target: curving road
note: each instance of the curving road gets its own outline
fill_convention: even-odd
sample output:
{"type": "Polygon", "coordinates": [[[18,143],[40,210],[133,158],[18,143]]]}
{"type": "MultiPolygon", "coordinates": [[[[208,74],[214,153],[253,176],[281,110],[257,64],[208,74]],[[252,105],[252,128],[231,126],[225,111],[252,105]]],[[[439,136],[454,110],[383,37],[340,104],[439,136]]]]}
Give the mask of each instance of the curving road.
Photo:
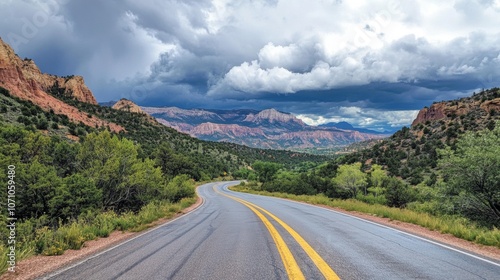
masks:
{"type": "Polygon", "coordinates": [[[205,201],[197,210],[81,262],[48,275],[43,279],[219,279],[353,279],[500,279],[500,263],[451,248],[383,226],[327,209],[280,199],[233,192],[226,189],[232,182],[209,183],[198,188],[198,193],[205,201]]]}

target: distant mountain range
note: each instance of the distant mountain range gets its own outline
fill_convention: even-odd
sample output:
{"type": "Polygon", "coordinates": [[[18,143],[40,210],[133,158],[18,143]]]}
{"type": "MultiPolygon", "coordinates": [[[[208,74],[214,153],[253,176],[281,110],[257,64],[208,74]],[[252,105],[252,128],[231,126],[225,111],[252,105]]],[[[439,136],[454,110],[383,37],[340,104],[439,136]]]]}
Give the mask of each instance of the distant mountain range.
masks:
{"type": "Polygon", "coordinates": [[[349,130],[359,131],[360,132],[374,134],[386,134],[384,135],[392,134],[398,130],[390,131],[386,131],[382,132],[363,128],[359,128],[353,127],[350,123],[346,122],[331,122],[324,124],[318,125],[318,127],[336,128],[340,129],[349,130]]]}
{"type": "Polygon", "coordinates": [[[141,107],[143,111],[155,117],[160,123],[203,140],[223,142],[230,142],[258,148],[283,149],[328,148],[338,148],[356,142],[387,137],[390,134],[362,129],[357,129],[347,123],[329,124],[321,126],[309,126],[292,114],[279,111],[275,109],[268,109],[260,111],[247,109],[233,110],[183,109],[175,107],[141,107]]]}

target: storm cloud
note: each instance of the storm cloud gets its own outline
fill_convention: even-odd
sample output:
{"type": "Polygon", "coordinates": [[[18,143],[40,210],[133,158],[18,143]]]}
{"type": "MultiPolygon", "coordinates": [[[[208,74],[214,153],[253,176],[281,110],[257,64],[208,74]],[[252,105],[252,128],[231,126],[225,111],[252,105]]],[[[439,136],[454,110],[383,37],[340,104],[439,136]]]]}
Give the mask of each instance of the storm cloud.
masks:
{"type": "Polygon", "coordinates": [[[419,109],[434,102],[469,95],[474,91],[499,85],[500,71],[500,0],[414,1],[308,1],[304,0],[246,1],[216,0],[166,1],[22,0],[0,2],[0,36],[12,46],[20,56],[33,58],[44,72],[61,75],[82,74],[99,101],[116,100],[123,97],[131,99],[141,105],[179,106],[185,108],[242,108],[263,109],[272,107],[294,113],[310,124],[319,124],[330,121],[348,121],[357,126],[382,129],[408,125],[419,109]]]}

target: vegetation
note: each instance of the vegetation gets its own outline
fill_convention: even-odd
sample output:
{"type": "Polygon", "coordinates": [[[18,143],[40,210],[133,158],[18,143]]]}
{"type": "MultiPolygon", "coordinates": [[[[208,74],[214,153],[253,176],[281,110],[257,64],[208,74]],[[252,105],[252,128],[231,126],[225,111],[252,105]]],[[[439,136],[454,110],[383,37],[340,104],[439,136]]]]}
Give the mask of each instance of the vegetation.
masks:
{"type": "Polygon", "coordinates": [[[439,151],[441,158],[439,162],[444,174],[445,179],[448,183],[444,193],[455,198],[452,201],[455,209],[459,209],[460,213],[475,220],[500,227],[500,121],[493,130],[487,130],[477,133],[468,132],[456,142],[456,150],[453,150],[449,147],[439,151]]]}
{"type": "Polygon", "coordinates": [[[443,102],[443,112],[448,114],[444,118],[434,121],[427,121],[415,125],[410,128],[404,127],[389,138],[377,142],[372,147],[349,154],[344,155],[339,161],[340,164],[351,164],[359,161],[365,171],[371,164],[377,164],[383,166],[389,174],[403,179],[412,185],[423,183],[429,186],[434,184],[437,177],[438,149],[443,149],[448,146],[452,149],[456,149],[456,142],[459,137],[469,131],[475,132],[487,129],[492,130],[496,122],[500,120],[500,116],[494,109],[486,110],[487,106],[492,100],[500,98],[500,88],[494,88],[457,100],[443,102]]]}

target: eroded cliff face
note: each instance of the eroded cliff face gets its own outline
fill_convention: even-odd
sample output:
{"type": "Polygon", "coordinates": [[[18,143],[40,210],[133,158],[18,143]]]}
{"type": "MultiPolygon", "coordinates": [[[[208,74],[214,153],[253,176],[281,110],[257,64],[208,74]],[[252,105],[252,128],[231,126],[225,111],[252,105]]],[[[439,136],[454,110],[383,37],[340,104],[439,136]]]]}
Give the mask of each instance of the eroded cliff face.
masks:
{"type": "Polygon", "coordinates": [[[77,76],[60,77],[53,75],[41,73],[33,60],[29,59],[22,60],[16,55],[11,47],[0,39],[0,81],[7,86],[10,84],[16,86],[22,91],[29,91],[24,93],[37,95],[36,91],[40,90],[45,92],[49,91],[53,88],[59,89],[68,95],[72,96],[79,101],[93,104],[97,103],[92,93],[84,83],[83,77],[77,76]]]}
{"type": "Polygon", "coordinates": [[[43,109],[48,111],[52,109],[57,114],[63,114],[68,116],[70,120],[77,123],[82,122],[87,125],[92,127],[99,126],[109,127],[112,131],[119,131],[124,129],[120,126],[100,119],[95,117],[91,118],[84,113],[49,94],[47,92],[53,90],[57,90],[65,94],[73,97],[80,101],[95,104],[97,103],[92,93],[85,84],[83,78],[79,76],[60,77],[53,75],[42,73],[32,59],[22,59],[17,56],[12,48],[0,38],[0,86],[9,90],[12,95],[25,100],[29,100],[43,109]]]}
{"type": "MultiPolygon", "coordinates": [[[[491,111],[500,112],[500,98],[496,97],[498,93],[488,95],[487,93],[480,93],[471,97],[462,98],[458,100],[450,101],[445,101],[432,104],[429,108],[423,108],[418,114],[412,125],[413,126],[430,121],[430,122],[442,120],[452,120],[458,117],[474,114],[477,116],[487,116],[491,111]]],[[[496,92],[493,88],[491,91],[496,92]]]]}
{"type": "Polygon", "coordinates": [[[433,121],[442,119],[446,117],[446,112],[445,114],[446,106],[446,105],[442,103],[437,103],[430,106],[432,107],[429,108],[424,108],[420,110],[416,118],[412,123],[412,126],[416,125],[420,123],[424,123],[427,121],[433,121]]]}

